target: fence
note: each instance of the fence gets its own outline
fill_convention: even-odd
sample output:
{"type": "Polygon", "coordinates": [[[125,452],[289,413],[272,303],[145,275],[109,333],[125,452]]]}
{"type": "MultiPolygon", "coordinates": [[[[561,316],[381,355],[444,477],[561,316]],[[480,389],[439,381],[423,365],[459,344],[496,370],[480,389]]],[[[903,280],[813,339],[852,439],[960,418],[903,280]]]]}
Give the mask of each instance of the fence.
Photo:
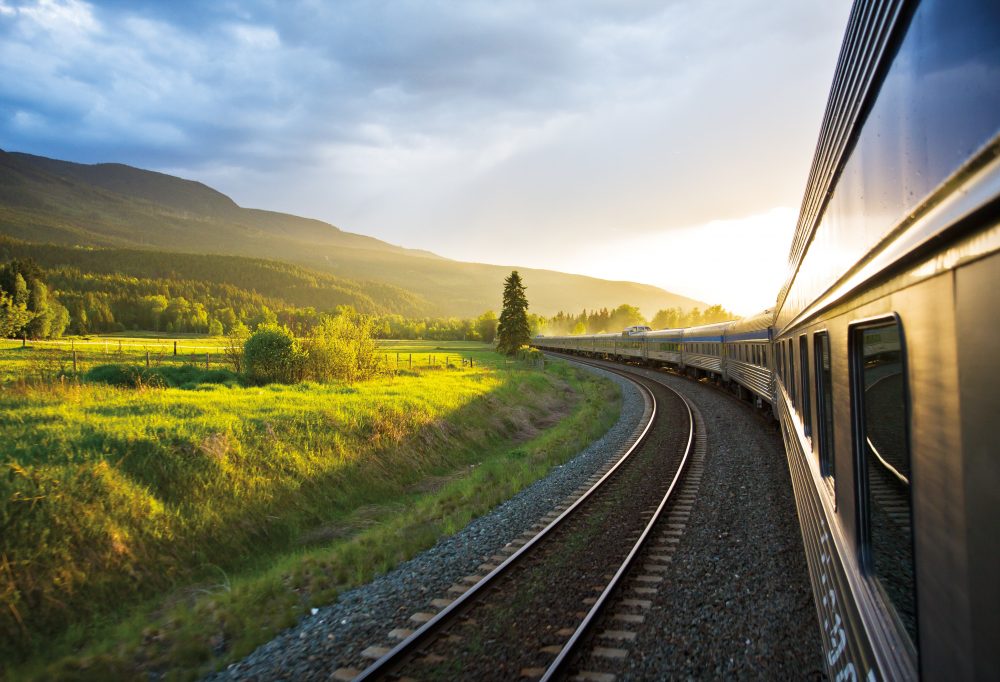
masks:
{"type": "MultiPolygon", "coordinates": [[[[150,340],[146,343],[134,340],[112,340],[84,341],[77,340],[57,341],[15,341],[5,348],[3,367],[0,367],[0,381],[28,378],[54,378],[60,375],[82,375],[94,366],[110,364],[152,367],[167,365],[193,365],[207,369],[232,367],[223,345],[179,345],[177,341],[150,340]]],[[[402,371],[417,372],[431,370],[472,370],[478,368],[490,368],[496,370],[510,370],[532,368],[544,368],[544,360],[538,352],[524,351],[511,358],[484,351],[450,352],[445,349],[425,352],[395,351],[379,351],[384,367],[394,374],[402,371]]]]}

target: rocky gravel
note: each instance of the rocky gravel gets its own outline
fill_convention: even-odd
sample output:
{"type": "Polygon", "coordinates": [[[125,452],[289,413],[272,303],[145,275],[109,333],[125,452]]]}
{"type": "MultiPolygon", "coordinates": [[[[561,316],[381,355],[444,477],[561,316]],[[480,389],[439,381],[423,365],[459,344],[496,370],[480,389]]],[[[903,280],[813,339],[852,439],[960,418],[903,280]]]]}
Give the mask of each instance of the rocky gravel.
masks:
{"type": "Polygon", "coordinates": [[[703,479],[687,525],[662,588],[655,597],[619,678],[637,680],[670,679],[820,679],[824,678],[820,637],[786,459],[780,435],[774,424],[713,387],[661,372],[655,372],[664,382],[682,392],[696,405],[705,421],[708,440],[703,479]]]}
{"type": "Polygon", "coordinates": [[[643,414],[644,402],[640,392],[631,383],[614,374],[598,369],[586,368],[617,383],[622,389],[622,410],[618,421],[606,434],[571,460],[454,535],[442,540],[432,548],[363,586],[341,594],[336,603],[319,609],[241,661],[210,677],[215,680],[329,680],[332,672],[341,667],[364,668],[368,662],[360,653],[370,645],[386,645],[390,629],[413,627],[408,616],[419,611],[434,611],[429,602],[444,595],[447,588],[463,577],[475,573],[479,564],[530,527],[618,453],[622,446],[632,434],[643,414]]]}

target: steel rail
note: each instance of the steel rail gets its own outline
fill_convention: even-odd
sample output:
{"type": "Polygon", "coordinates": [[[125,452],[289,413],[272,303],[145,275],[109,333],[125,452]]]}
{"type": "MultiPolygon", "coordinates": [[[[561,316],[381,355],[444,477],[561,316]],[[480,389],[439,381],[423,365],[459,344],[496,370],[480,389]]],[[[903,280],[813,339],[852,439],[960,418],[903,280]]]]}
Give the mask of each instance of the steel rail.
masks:
{"type": "Polygon", "coordinates": [[[891,464],[887,460],[886,461],[875,447],[870,438],[866,436],[866,441],[867,445],[883,468],[885,469],[897,479],[903,486],[910,487],[910,479],[900,472],[891,464]]]}
{"type": "MultiPolygon", "coordinates": [[[[684,472],[693,450],[695,433],[695,419],[690,403],[680,392],[665,384],[648,377],[643,377],[653,381],[674,393],[679,397],[687,409],[689,421],[689,434],[683,457],[667,491],[661,500],[656,510],[630,552],[575,631],[541,678],[541,682],[548,682],[563,672],[570,659],[620,583],[631,568],[636,558],[645,546],[646,542],[663,513],[684,472]]],[[[605,369],[602,365],[580,362],[605,369]]]]}
{"type": "MultiPolygon", "coordinates": [[[[400,662],[426,640],[433,636],[440,627],[471,605],[474,596],[486,589],[518,562],[537,544],[571,515],[593,494],[605,484],[634,453],[645,440],[657,417],[657,405],[655,397],[651,391],[633,378],[627,377],[646,394],[651,402],[652,408],[648,421],[637,439],[608,471],[569,507],[503,562],[388,652],[374,662],[354,678],[355,682],[378,678],[390,672],[390,668],[400,662]]],[[[623,376],[624,372],[615,372],[623,376]]]]}

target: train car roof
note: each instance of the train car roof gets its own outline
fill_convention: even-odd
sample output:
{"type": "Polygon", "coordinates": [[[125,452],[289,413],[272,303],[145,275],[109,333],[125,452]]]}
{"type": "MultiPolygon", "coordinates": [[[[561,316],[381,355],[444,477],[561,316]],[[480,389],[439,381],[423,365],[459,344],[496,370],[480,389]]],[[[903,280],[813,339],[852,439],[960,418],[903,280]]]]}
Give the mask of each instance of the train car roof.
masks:
{"type": "Polygon", "coordinates": [[[732,321],[687,328],[683,330],[683,339],[689,339],[722,340],[723,336],[733,323],[732,321]]]}
{"type": "Polygon", "coordinates": [[[680,337],[685,329],[682,328],[669,328],[671,329],[652,330],[654,331],[645,332],[639,335],[648,338],[673,337],[680,337]]]}
{"type": "Polygon", "coordinates": [[[767,330],[773,326],[776,314],[776,308],[770,308],[756,314],[733,321],[730,328],[726,333],[726,339],[739,340],[753,338],[769,338],[767,330]]]}

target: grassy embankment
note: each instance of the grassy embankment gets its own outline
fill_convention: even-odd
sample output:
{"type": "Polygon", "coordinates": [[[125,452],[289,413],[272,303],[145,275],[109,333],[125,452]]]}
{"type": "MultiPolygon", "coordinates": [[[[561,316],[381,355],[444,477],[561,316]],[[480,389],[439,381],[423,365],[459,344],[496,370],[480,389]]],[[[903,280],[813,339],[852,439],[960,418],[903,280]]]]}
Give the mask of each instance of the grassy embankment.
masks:
{"type": "MultiPolygon", "coordinates": [[[[409,343],[386,350],[414,355],[413,370],[357,385],[242,386],[201,384],[194,388],[125,388],[75,381],[30,382],[22,377],[56,362],[9,342],[0,347],[0,413],[0,465],[0,656],[10,677],[132,678],[155,672],[188,680],[243,656],[314,607],[335,600],[338,591],[363,582],[452,533],[566,459],[609,427],[618,413],[617,388],[556,362],[543,369],[510,364],[478,343],[409,343]],[[426,367],[430,355],[451,355],[452,368],[426,367]],[[460,365],[457,356],[474,357],[476,366],[460,365]]],[[[145,352],[123,343],[121,354],[143,363],[145,352]]]]}

